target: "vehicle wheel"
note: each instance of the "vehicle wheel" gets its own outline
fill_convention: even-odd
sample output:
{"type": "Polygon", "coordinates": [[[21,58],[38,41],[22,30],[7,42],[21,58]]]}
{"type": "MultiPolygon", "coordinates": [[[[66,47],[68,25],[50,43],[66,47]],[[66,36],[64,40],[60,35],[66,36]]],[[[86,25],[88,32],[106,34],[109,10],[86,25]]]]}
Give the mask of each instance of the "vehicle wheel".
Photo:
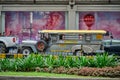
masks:
{"type": "Polygon", "coordinates": [[[6,51],[6,47],[4,43],[0,43],[0,53],[5,53],[6,51]]]}
{"type": "Polygon", "coordinates": [[[32,52],[31,48],[26,48],[28,47],[22,49],[22,54],[24,55],[28,55],[32,53],[32,52]]]}
{"type": "Polygon", "coordinates": [[[38,41],[36,45],[37,50],[41,52],[42,52],[46,49],[47,45],[45,41],[38,41]]]}
{"type": "Polygon", "coordinates": [[[82,56],[84,52],[80,50],[75,50],[75,53],[74,51],[73,55],[78,56],[82,56]]]}

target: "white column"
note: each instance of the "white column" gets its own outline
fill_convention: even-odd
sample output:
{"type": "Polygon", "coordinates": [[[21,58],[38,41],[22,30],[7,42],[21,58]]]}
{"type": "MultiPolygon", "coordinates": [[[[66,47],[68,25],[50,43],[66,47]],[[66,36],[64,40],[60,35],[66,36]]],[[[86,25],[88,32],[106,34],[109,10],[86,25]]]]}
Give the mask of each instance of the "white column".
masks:
{"type": "Polygon", "coordinates": [[[75,4],[73,8],[72,9],[70,5],[69,4],[67,8],[68,10],[68,28],[69,30],[73,30],[77,29],[76,26],[76,8],[75,4]]]}
{"type": "Polygon", "coordinates": [[[76,29],[80,30],[79,29],[79,12],[77,10],[76,15],[76,29]]]}
{"type": "Polygon", "coordinates": [[[2,12],[1,15],[1,22],[0,20],[1,24],[1,31],[2,33],[5,32],[5,12],[2,12]]]}
{"type": "Polygon", "coordinates": [[[65,30],[68,30],[68,12],[66,10],[65,15],[65,30]]]}
{"type": "Polygon", "coordinates": [[[0,33],[2,33],[2,18],[1,9],[0,12],[0,33]]]}

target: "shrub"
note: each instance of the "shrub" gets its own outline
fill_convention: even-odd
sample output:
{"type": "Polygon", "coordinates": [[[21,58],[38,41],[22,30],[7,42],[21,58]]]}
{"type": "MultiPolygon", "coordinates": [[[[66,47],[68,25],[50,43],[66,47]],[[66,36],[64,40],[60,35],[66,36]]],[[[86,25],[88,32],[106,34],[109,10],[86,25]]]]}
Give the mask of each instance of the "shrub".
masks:
{"type": "Polygon", "coordinates": [[[36,54],[38,55],[32,54],[24,58],[17,58],[13,59],[9,58],[4,59],[0,59],[0,71],[32,71],[41,72],[39,71],[46,72],[63,73],[71,74],[75,74],[87,76],[109,76],[113,77],[120,76],[120,66],[117,66],[118,61],[116,59],[113,55],[109,55],[105,53],[103,55],[99,54],[98,54],[95,56],[90,57],[86,56],[79,56],[81,57],[75,56],[66,56],[58,55],[60,56],[48,55],[44,55],[36,54]],[[113,67],[116,66],[118,67],[113,67]]]}
{"type": "MultiPolygon", "coordinates": [[[[115,66],[117,61],[114,60],[116,60],[114,56],[112,55],[108,55],[108,53],[103,53],[105,54],[100,55],[102,54],[97,54],[94,58],[95,67],[100,67],[100,68],[108,66],[115,66]]],[[[93,63],[93,62],[92,61],[92,63],[93,63]]]]}
{"type": "Polygon", "coordinates": [[[62,67],[55,68],[51,71],[54,73],[60,73],[58,74],[62,73],[65,74],[63,73],[67,73],[67,69],[65,67],[61,66],[62,67]]]}

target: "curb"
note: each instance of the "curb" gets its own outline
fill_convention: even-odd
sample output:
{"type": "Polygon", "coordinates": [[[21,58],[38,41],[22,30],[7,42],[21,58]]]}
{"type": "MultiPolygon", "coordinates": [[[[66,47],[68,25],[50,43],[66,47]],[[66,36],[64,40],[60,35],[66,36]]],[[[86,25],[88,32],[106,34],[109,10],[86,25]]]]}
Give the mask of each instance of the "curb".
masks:
{"type": "Polygon", "coordinates": [[[22,77],[14,76],[0,76],[0,80],[120,80],[120,78],[59,78],[45,77],[29,77],[31,76],[27,77],[24,77],[20,76],[22,77]]]}

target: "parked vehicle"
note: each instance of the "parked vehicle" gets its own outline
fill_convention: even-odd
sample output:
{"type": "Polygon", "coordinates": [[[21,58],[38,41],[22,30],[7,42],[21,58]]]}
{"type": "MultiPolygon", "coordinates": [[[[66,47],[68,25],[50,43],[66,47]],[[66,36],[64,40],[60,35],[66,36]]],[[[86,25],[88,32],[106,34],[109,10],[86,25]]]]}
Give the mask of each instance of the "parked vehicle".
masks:
{"type": "Polygon", "coordinates": [[[32,40],[23,40],[21,45],[22,53],[25,54],[30,54],[32,52],[64,52],[73,53],[73,55],[81,55],[85,53],[93,53],[100,52],[98,53],[104,52],[104,49],[100,47],[102,47],[102,45],[103,35],[106,34],[106,31],[102,30],[43,30],[38,32],[39,36],[38,35],[39,40],[38,41],[32,40]]]}
{"type": "Polygon", "coordinates": [[[104,50],[110,54],[113,54],[120,55],[120,40],[112,39],[108,39],[110,40],[103,40],[104,50]]]}
{"type": "Polygon", "coordinates": [[[36,45],[38,41],[34,40],[27,39],[29,40],[22,40],[22,41],[19,47],[21,53],[25,55],[28,55],[33,52],[36,53],[38,52],[36,48],[36,45]]]}
{"type": "Polygon", "coordinates": [[[0,36],[0,53],[5,53],[10,52],[11,49],[13,49],[17,50],[18,39],[16,37],[12,36],[0,36]]]}

